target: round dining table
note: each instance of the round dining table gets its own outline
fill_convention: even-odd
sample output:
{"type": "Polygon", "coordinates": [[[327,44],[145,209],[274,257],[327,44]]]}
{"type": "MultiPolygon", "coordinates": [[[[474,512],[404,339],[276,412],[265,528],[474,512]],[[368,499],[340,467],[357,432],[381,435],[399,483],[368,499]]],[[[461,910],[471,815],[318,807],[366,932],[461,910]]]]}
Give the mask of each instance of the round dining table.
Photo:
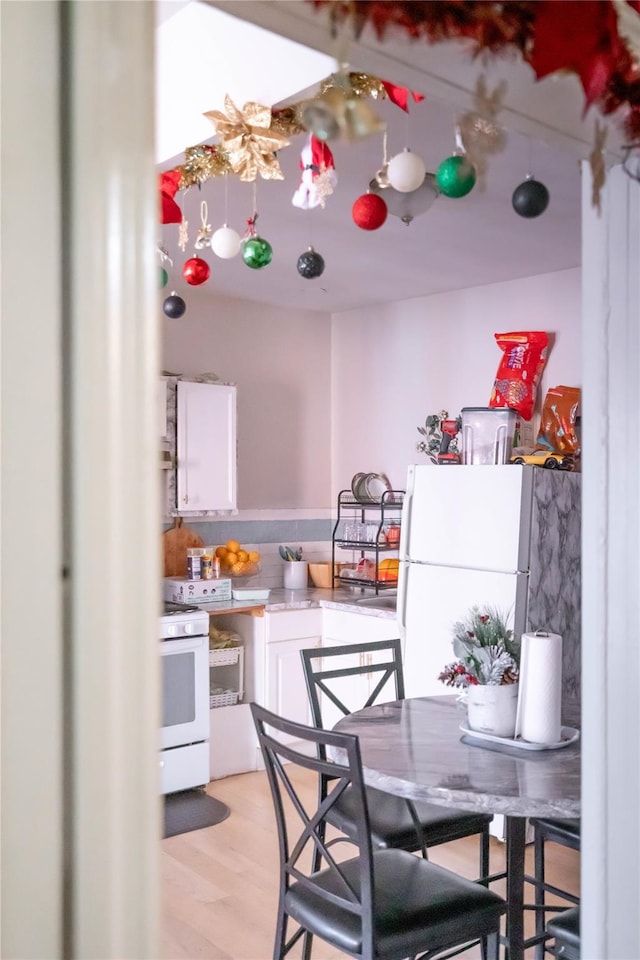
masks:
{"type": "Polygon", "coordinates": [[[576,740],[560,749],[532,749],[505,741],[498,743],[479,739],[466,729],[466,715],[456,695],[444,696],[408,699],[368,707],[344,717],[334,726],[336,731],[357,735],[359,739],[365,780],[371,786],[409,799],[426,801],[459,810],[478,811],[505,815],[507,892],[505,949],[508,960],[523,960],[525,947],[524,932],[524,873],[527,817],[580,818],[580,742],[578,733],[579,711],[568,706],[563,712],[563,738],[576,740]]]}

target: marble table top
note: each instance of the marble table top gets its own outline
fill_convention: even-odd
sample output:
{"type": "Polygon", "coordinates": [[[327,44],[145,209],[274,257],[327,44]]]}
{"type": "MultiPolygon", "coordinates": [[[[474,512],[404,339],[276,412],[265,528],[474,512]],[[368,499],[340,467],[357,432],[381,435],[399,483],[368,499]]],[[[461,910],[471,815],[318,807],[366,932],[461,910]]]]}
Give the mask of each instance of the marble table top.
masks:
{"type": "MultiPolygon", "coordinates": [[[[580,817],[580,741],[557,750],[525,751],[513,747],[493,749],[461,740],[460,724],[465,721],[465,714],[454,695],[411,699],[373,706],[349,715],[336,724],[335,730],[359,735],[365,780],[370,785],[407,798],[427,801],[459,809],[525,817],[536,816],[575,818],[580,817]]],[[[578,728],[580,718],[567,718],[568,723],[578,728]]]]}

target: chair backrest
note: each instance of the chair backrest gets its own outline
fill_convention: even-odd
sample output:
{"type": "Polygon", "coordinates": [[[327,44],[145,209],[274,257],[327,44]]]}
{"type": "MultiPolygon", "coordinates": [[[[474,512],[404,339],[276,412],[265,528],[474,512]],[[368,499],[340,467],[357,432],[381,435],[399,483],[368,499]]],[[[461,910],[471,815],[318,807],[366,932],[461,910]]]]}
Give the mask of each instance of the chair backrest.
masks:
{"type": "Polygon", "coordinates": [[[343,716],[377,703],[405,699],[400,638],[387,640],[300,650],[310,703],[313,722],[316,727],[324,727],[322,696],[326,697],[343,716]],[[359,686],[346,680],[361,676],[367,678],[367,683],[359,686]],[[354,701],[354,697],[359,697],[359,702],[354,701]]]}
{"type": "Polygon", "coordinates": [[[358,738],[352,735],[321,730],[286,720],[252,702],[251,710],[268,778],[275,810],[279,842],[280,870],[280,903],[292,885],[325,906],[326,912],[343,911],[358,918],[362,926],[362,944],[371,944],[373,936],[373,860],[368,813],[358,738]],[[352,838],[340,834],[329,840],[327,834],[335,833],[328,825],[327,817],[338,799],[349,788],[351,793],[357,830],[352,838]],[[353,847],[347,857],[334,858],[334,847],[339,844],[353,847]],[[301,768],[313,774],[313,782],[295,775],[301,768]],[[294,744],[282,741],[282,737],[293,738],[294,744]],[[326,783],[329,775],[332,779],[328,789],[326,783]]]}

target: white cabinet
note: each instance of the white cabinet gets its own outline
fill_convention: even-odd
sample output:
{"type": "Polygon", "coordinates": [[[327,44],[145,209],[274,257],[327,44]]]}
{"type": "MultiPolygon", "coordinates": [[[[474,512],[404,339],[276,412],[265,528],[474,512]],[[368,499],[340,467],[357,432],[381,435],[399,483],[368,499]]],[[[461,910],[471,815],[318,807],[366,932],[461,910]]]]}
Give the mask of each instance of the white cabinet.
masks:
{"type": "Polygon", "coordinates": [[[219,511],[235,510],[237,502],[236,434],[236,387],[229,385],[177,381],[177,447],[176,512],[219,511]]]}
{"type": "MultiPolygon", "coordinates": [[[[399,636],[398,627],[395,619],[378,617],[328,608],[324,610],[322,646],[344,646],[346,653],[350,644],[387,640],[399,636]]],[[[367,673],[332,681],[332,688],[348,709],[352,712],[362,708],[380,678],[380,674],[371,675],[367,673]]],[[[341,660],[340,667],[356,666],[361,667],[373,662],[388,658],[388,654],[381,655],[368,653],[358,653],[341,660]]],[[[327,697],[321,697],[321,704],[324,726],[332,728],[343,715],[327,697]]],[[[393,695],[389,686],[389,698],[393,695]]]]}
{"type": "Polygon", "coordinates": [[[281,611],[265,613],[265,706],[282,717],[304,724],[311,724],[311,713],[300,653],[302,649],[321,646],[322,612],[318,607],[303,610],[281,611]]]}
{"type": "Polygon", "coordinates": [[[311,725],[311,714],[300,654],[300,650],[310,647],[317,647],[321,645],[322,611],[319,607],[295,610],[266,612],[262,620],[262,642],[255,643],[256,667],[256,696],[267,709],[296,722],[311,725]],[[262,687],[262,700],[259,692],[262,687]]]}

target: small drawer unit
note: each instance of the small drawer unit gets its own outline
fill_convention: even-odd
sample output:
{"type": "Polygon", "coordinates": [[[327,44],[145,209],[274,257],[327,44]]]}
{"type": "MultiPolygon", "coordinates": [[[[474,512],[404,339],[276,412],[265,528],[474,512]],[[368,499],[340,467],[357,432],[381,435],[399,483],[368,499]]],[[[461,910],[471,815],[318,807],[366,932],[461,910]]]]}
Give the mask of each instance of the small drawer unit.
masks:
{"type": "Polygon", "coordinates": [[[235,705],[242,701],[244,693],[244,645],[240,644],[233,646],[209,649],[210,704],[211,709],[235,705]]]}

